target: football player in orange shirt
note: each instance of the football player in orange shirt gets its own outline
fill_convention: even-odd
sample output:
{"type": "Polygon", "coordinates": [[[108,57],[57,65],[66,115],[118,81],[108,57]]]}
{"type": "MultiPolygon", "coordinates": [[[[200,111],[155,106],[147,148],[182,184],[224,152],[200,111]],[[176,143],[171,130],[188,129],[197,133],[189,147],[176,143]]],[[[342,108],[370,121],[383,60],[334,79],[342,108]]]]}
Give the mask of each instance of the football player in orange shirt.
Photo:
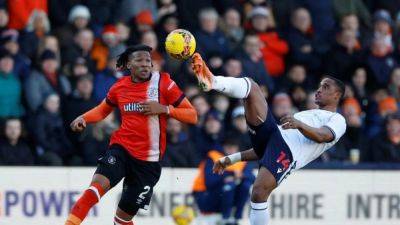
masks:
{"type": "Polygon", "coordinates": [[[137,45],[129,48],[118,57],[117,66],[121,69],[130,71],[130,76],[121,77],[110,89],[105,100],[96,107],[75,119],[71,124],[72,131],[81,132],[88,123],[95,123],[102,120],[113,111],[114,107],[118,107],[121,113],[122,122],[120,128],[112,134],[108,151],[98,160],[98,165],[89,188],[83,194],[73,207],[65,225],[77,225],[81,224],[88,212],[100,199],[106,193],[124,178],[124,186],[113,223],[119,225],[133,225],[132,219],[140,208],[147,209],[153,192],[153,188],[160,178],[161,169],[160,162],[165,150],[166,142],[166,126],[168,117],[172,117],[182,122],[194,124],[197,122],[197,113],[180,89],[167,73],[152,71],[151,47],[144,45],[137,45]]]}

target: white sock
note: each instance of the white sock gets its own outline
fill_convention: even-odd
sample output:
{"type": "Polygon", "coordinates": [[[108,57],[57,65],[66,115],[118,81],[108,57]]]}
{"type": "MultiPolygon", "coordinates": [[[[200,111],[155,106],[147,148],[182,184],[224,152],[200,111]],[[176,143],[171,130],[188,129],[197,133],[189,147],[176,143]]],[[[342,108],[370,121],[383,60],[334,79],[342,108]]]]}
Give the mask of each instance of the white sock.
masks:
{"type": "Polygon", "coordinates": [[[251,83],[249,79],[247,78],[238,78],[230,77],[218,76],[214,76],[212,87],[215,90],[226,94],[231,97],[236,98],[242,99],[245,98],[249,95],[251,88],[251,83]]]}
{"type": "Polygon", "coordinates": [[[269,216],[267,208],[267,202],[259,203],[255,203],[251,202],[250,219],[250,224],[253,225],[268,225],[269,217],[269,216]]]}

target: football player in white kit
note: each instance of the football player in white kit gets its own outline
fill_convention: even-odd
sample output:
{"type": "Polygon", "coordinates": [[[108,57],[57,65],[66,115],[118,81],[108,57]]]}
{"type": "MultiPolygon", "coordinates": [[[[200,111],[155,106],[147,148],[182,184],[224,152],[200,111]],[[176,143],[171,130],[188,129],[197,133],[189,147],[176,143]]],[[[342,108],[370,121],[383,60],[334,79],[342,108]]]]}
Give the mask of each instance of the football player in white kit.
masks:
{"type": "Polygon", "coordinates": [[[215,76],[211,73],[199,54],[195,53],[192,58],[192,68],[195,73],[201,87],[204,91],[215,90],[226,94],[230,97],[244,99],[245,113],[253,148],[248,150],[223,157],[215,164],[213,170],[221,175],[226,167],[240,161],[246,161],[259,160],[260,165],[257,177],[253,186],[251,197],[250,224],[255,225],[268,225],[269,217],[267,207],[267,200],[270,194],[291,171],[300,169],[319,156],[336,143],[345,132],[346,126],[344,117],[336,112],[340,99],[344,96],[345,86],[341,81],[332,77],[325,78],[321,82],[315,96],[318,109],[304,111],[281,118],[281,125],[277,124],[259,86],[249,78],[239,78],[215,76]]]}

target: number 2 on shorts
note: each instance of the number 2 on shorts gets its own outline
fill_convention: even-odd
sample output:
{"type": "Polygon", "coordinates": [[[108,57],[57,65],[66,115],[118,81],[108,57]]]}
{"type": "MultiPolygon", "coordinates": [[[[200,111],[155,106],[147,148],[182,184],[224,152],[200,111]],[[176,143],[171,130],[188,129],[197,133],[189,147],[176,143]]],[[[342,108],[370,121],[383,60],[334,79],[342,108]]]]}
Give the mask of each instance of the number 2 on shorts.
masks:
{"type": "Polygon", "coordinates": [[[144,195],[148,193],[150,190],[150,186],[145,186],[144,189],[144,191],[139,194],[139,198],[141,199],[145,199],[145,196],[144,195]]]}

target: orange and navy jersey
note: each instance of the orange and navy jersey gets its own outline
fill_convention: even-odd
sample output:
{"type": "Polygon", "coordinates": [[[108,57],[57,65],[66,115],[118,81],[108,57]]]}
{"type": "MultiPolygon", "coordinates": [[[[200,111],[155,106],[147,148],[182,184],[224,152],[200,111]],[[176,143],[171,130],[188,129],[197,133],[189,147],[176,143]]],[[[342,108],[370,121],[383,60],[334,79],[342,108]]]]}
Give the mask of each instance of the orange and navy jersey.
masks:
{"type": "Polygon", "coordinates": [[[106,98],[106,102],[111,105],[119,108],[121,114],[122,122],[120,128],[111,135],[110,145],[114,144],[118,144],[122,146],[128,151],[130,155],[137,159],[147,161],[159,161],[162,157],[164,153],[166,145],[166,133],[167,115],[162,114],[149,116],[142,114],[139,109],[139,104],[148,101],[156,101],[164,105],[169,105],[178,106],[185,97],[183,93],[167,73],[152,72],[150,80],[142,83],[136,83],[132,82],[131,77],[127,76],[120,78],[110,89],[106,98]]]}

